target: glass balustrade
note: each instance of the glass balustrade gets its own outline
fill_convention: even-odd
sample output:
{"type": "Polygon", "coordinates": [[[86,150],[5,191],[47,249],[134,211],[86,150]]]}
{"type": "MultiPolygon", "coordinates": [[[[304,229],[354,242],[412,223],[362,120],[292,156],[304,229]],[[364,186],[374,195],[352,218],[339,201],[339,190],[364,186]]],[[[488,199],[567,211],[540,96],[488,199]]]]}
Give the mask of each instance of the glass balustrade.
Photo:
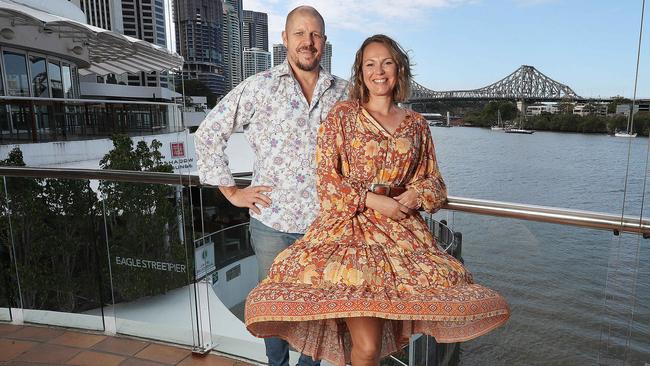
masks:
{"type": "MultiPolygon", "coordinates": [[[[248,334],[243,323],[245,295],[257,284],[257,264],[250,242],[247,210],[232,207],[215,188],[188,186],[179,175],[177,184],[123,182],[108,180],[6,177],[2,181],[2,250],[0,254],[0,320],[11,321],[18,311],[24,322],[112,332],[191,346],[198,352],[213,350],[260,362],[266,362],[263,341],[248,334]]],[[[633,364],[647,362],[650,334],[650,290],[650,258],[640,235],[522,220],[442,210],[432,216],[424,215],[440,247],[463,261],[477,282],[500,292],[512,306],[512,316],[506,325],[474,340],[455,344],[437,344],[431,336],[414,336],[406,350],[382,360],[382,365],[444,365],[493,363],[550,365],[607,363],[622,358],[633,364]]],[[[643,195],[637,183],[628,190],[628,199],[639,201],[643,195]]],[[[647,209],[627,201],[628,212],[633,215],[647,209]]]]}

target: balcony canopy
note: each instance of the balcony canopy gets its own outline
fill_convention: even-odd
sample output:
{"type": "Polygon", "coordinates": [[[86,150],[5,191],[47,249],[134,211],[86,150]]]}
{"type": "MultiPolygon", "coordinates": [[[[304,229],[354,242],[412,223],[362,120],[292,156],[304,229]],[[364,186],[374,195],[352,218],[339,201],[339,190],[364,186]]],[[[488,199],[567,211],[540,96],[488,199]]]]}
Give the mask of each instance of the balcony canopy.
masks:
{"type": "MultiPolygon", "coordinates": [[[[163,47],[135,38],[52,14],[9,0],[0,0],[0,21],[6,25],[8,20],[12,27],[20,27],[19,32],[31,31],[57,35],[62,39],[73,39],[75,46],[70,49],[70,56],[76,58],[87,53],[88,67],[80,66],[79,73],[83,75],[94,73],[99,75],[131,73],[140,72],[164,71],[181,68],[183,64],[183,58],[176,53],[170,51],[163,47]]],[[[2,27],[0,34],[5,37],[6,28],[2,27]]]]}

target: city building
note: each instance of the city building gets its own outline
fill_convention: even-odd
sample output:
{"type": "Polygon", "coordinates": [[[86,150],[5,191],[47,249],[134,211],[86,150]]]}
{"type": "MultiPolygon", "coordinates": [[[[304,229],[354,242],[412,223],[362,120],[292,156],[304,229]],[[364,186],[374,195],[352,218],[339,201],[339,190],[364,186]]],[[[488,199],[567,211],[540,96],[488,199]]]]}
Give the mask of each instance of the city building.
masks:
{"type": "Polygon", "coordinates": [[[536,103],[538,104],[531,105],[526,107],[526,116],[532,116],[544,114],[556,114],[559,110],[556,103],[536,103]]]}
{"type": "Polygon", "coordinates": [[[72,0],[86,15],[86,22],[91,25],[116,32],[123,33],[124,29],[122,15],[122,0],[72,0]]]}
{"type": "Polygon", "coordinates": [[[279,43],[281,44],[273,44],[273,66],[276,66],[282,63],[286,58],[287,54],[287,50],[283,43],[279,43]]]}
{"type": "Polygon", "coordinates": [[[228,89],[224,60],[222,32],[224,11],[222,1],[202,0],[174,0],[174,7],[175,13],[173,17],[176,23],[175,31],[177,51],[184,57],[183,75],[184,79],[198,79],[217,95],[224,95],[228,89]]]}
{"type": "MultiPolygon", "coordinates": [[[[287,54],[287,50],[284,44],[273,44],[273,64],[274,66],[278,65],[283,62],[286,58],[287,54]]],[[[330,42],[326,42],[323,52],[320,65],[327,71],[331,73],[332,46],[330,42]]]]}
{"type": "Polygon", "coordinates": [[[257,48],[268,52],[268,17],[266,13],[244,10],[243,13],[243,49],[257,48]]]}
{"type": "Polygon", "coordinates": [[[125,133],[133,135],[172,135],[184,129],[178,108],[174,100],[181,95],[161,86],[131,86],[83,81],[84,76],[109,78],[113,75],[145,73],[178,69],[182,66],[182,58],[163,47],[115,32],[88,25],[86,15],[76,3],[63,0],[51,0],[46,3],[38,0],[0,0],[0,55],[2,59],[0,90],[0,134],[2,142],[12,145],[0,145],[0,155],[5,155],[16,143],[24,153],[25,161],[37,165],[65,164],[90,160],[97,166],[99,159],[111,145],[107,137],[117,133],[125,133]]]}
{"type": "MultiPolygon", "coordinates": [[[[163,0],[121,0],[123,30],[123,34],[140,39],[153,44],[163,47],[167,47],[167,35],[165,17],[165,8],[163,0]]],[[[141,73],[130,73],[127,78],[127,85],[155,87],[158,86],[166,88],[170,87],[168,76],[157,72],[141,73]]]]}
{"type": "Polygon", "coordinates": [[[250,49],[246,49],[243,51],[244,59],[244,79],[263,71],[271,68],[271,53],[257,48],[252,48],[250,49]]]}
{"type": "Polygon", "coordinates": [[[593,115],[607,116],[608,103],[603,102],[599,102],[595,103],[578,103],[574,106],[573,110],[573,114],[582,116],[593,115]]]}
{"type": "Polygon", "coordinates": [[[224,0],[223,11],[224,23],[222,29],[223,48],[225,77],[226,77],[226,88],[225,92],[229,91],[239,84],[243,79],[242,30],[243,13],[241,0],[224,0]]]}
{"type": "MultiPolygon", "coordinates": [[[[647,99],[643,100],[639,100],[635,101],[634,108],[634,114],[638,113],[639,111],[644,112],[650,112],[650,100],[647,99]]],[[[629,117],[631,106],[630,104],[620,104],[616,106],[615,114],[622,114],[629,117]]]]}
{"type": "Polygon", "coordinates": [[[331,65],[332,55],[332,46],[331,44],[328,40],[325,44],[325,46],[320,63],[324,70],[328,71],[330,74],[332,71],[331,65]]]}

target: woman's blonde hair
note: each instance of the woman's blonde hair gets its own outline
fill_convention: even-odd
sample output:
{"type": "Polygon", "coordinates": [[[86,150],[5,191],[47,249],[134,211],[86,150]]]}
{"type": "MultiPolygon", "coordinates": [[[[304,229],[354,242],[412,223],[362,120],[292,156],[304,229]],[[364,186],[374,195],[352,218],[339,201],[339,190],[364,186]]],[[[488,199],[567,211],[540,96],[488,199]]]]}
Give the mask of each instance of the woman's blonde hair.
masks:
{"type": "Polygon", "coordinates": [[[367,102],[369,97],[369,92],[363,80],[363,54],[366,47],[373,42],[384,44],[388,49],[391,56],[396,64],[397,72],[397,83],[393,91],[393,101],[398,102],[406,101],[410,94],[410,84],[412,75],[410,67],[411,65],[407,52],[395,41],[386,35],[381,34],[377,34],[369,37],[365,40],[356,54],[354,63],[352,69],[350,99],[362,102],[367,102]]]}

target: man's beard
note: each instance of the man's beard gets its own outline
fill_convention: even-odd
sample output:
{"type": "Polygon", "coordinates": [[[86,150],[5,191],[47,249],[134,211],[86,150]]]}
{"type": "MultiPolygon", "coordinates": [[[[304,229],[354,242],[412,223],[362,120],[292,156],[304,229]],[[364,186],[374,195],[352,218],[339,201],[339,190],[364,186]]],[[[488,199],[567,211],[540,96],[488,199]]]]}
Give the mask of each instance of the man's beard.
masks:
{"type": "Polygon", "coordinates": [[[298,50],[298,54],[294,59],[294,61],[296,65],[300,70],[305,71],[312,71],[319,67],[320,60],[319,58],[315,58],[312,62],[308,63],[304,63],[300,61],[300,59],[299,55],[302,50],[307,50],[316,53],[317,51],[315,48],[311,47],[305,47],[298,50]]]}

